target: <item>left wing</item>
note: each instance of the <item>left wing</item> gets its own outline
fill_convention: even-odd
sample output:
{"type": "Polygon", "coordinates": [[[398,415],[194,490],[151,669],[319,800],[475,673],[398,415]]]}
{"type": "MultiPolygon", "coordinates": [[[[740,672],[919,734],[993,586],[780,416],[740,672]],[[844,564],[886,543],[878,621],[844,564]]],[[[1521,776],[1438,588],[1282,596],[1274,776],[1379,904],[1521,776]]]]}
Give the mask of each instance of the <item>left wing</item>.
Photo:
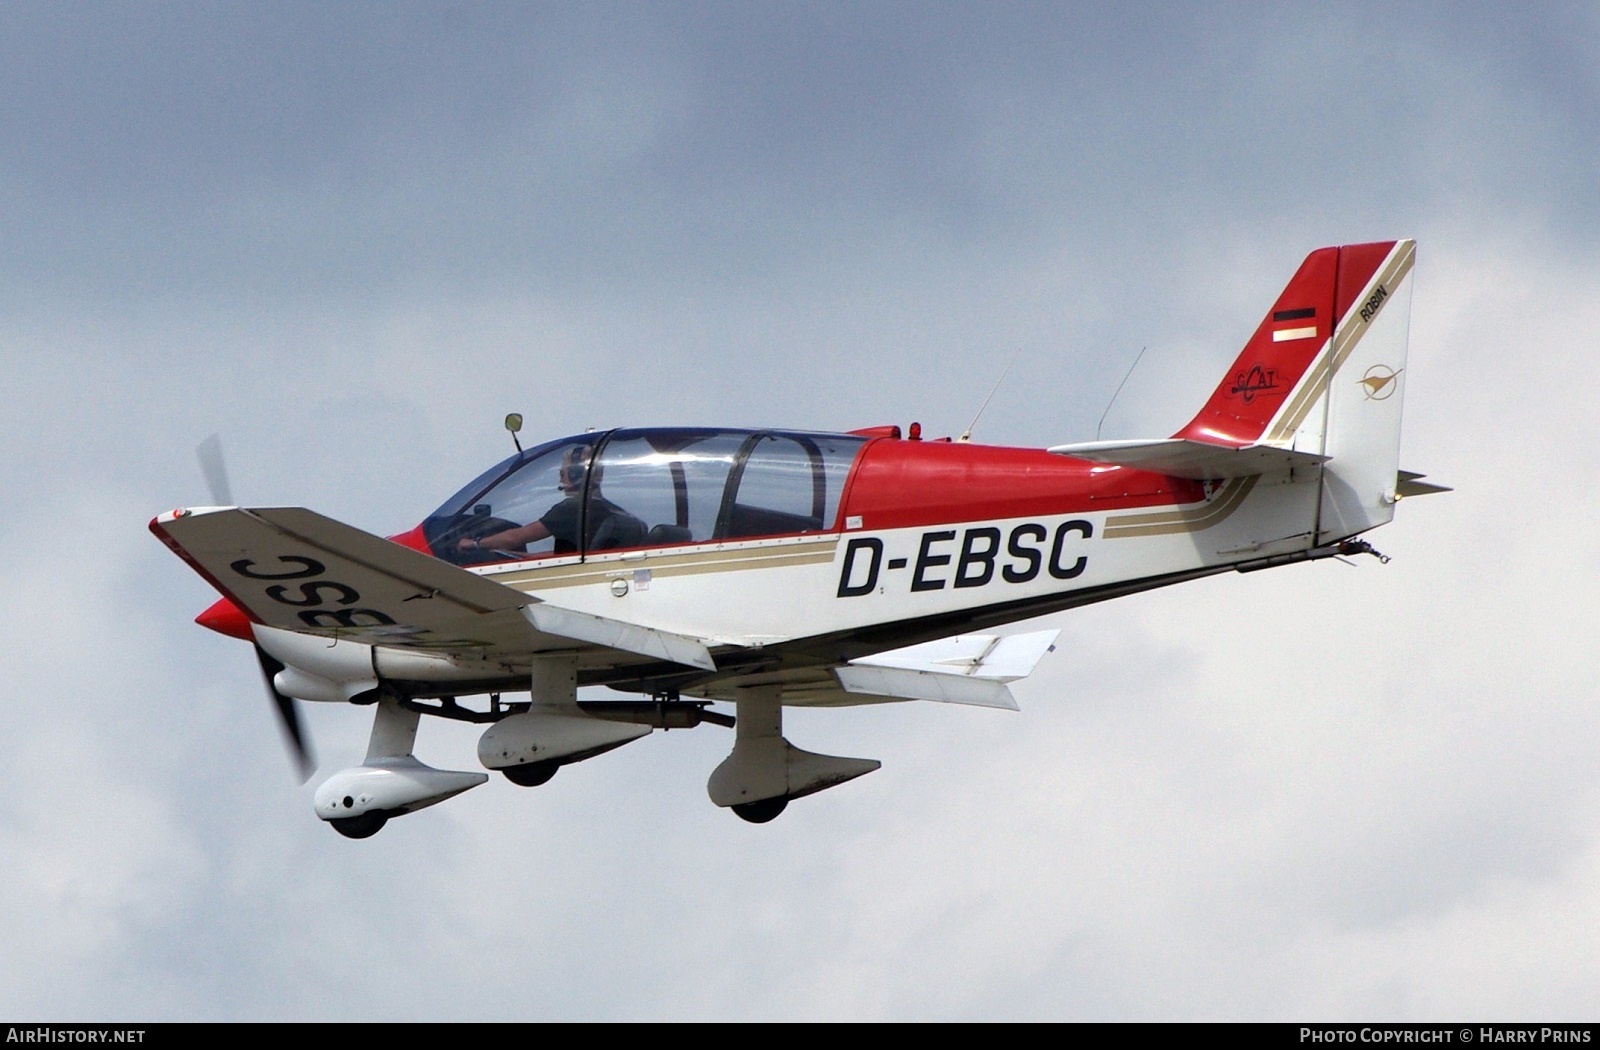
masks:
{"type": "Polygon", "coordinates": [[[169,512],[151,521],[151,531],[258,624],[289,631],[324,635],[368,644],[462,652],[527,654],[556,649],[593,646],[715,670],[705,641],[565,609],[440,560],[302,508],[201,508],[169,512]]]}

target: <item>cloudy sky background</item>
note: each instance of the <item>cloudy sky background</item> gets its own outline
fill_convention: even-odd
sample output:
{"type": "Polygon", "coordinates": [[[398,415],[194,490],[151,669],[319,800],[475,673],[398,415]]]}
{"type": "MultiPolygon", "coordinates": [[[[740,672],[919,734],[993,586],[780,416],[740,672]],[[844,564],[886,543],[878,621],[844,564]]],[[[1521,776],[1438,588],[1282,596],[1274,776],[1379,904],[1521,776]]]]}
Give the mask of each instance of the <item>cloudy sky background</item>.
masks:
{"type": "MultiPolygon", "coordinates": [[[[6,700],[0,711],[0,1015],[13,1019],[1592,1019],[1600,964],[1600,719],[1595,710],[1596,333],[1600,331],[1600,20],[1589,5],[1066,5],[17,4],[0,6],[0,330],[6,700]],[[1021,715],[931,705],[790,714],[788,736],[803,748],[883,759],[883,770],[751,827],[708,803],[703,783],[731,742],[717,727],[652,736],[529,791],[492,783],[354,844],[324,828],[290,773],[248,649],[190,624],[211,592],[144,530],[155,512],[207,499],[192,449],[220,431],[241,502],[309,506],[380,534],[403,530],[510,446],[499,419],[521,410],[533,438],[649,422],[845,428],[920,419],[932,434],[960,432],[1014,353],[1021,356],[978,427],[978,440],[1029,446],[1088,439],[1134,355],[1150,348],[1105,421],[1104,437],[1164,436],[1189,418],[1305,253],[1322,245],[1404,237],[1420,240],[1402,463],[1459,489],[1407,505],[1373,541],[1394,559],[1214,579],[1043,621],[1064,631],[1057,651],[1018,692],[1021,715]]],[[[367,715],[322,706],[308,713],[325,774],[361,758],[367,715]]],[[[432,764],[473,769],[475,729],[430,722],[418,750],[432,764]]]]}

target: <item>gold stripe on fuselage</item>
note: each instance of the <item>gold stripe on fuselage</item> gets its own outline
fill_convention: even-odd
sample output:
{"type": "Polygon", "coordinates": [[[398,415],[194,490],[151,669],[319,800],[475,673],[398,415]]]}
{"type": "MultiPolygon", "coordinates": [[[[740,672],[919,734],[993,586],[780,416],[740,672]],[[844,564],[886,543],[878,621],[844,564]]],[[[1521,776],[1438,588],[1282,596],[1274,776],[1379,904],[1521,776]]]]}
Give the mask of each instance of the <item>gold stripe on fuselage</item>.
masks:
{"type": "Polygon", "coordinates": [[[1237,510],[1258,479],[1252,476],[1228,480],[1220,488],[1214,498],[1206,502],[1179,507],[1167,511],[1107,516],[1105,525],[1104,538],[1122,538],[1159,535],[1203,530],[1219,524],[1237,510]]]}
{"type": "Polygon", "coordinates": [[[597,555],[584,562],[545,566],[524,565],[485,576],[523,591],[574,586],[600,582],[648,569],[652,579],[712,573],[832,563],[838,543],[838,535],[831,535],[745,543],[708,544],[704,549],[688,551],[673,549],[637,551],[622,555],[597,555]]]}

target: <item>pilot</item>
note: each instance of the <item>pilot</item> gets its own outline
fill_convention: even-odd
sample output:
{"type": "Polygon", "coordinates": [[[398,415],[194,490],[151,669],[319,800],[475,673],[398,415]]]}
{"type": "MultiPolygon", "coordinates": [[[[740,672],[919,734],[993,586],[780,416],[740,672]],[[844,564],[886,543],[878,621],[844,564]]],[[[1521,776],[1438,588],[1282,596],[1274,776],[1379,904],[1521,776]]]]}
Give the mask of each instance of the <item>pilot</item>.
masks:
{"type": "MultiPolygon", "coordinates": [[[[523,551],[527,544],[554,537],[554,553],[576,553],[579,549],[583,520],[584,486],[589,466],[590,446],[574,445],[563,454],[558,473],[558,488],[565,495],[542,516],[529,524],[476,538],[466,537],[458,542],[458,551],[485,549],[523,551]]],[[[601,496],[596,484],[589,497],[589,532],[592,537],[601,523],[617,508],[601,496]]]]}

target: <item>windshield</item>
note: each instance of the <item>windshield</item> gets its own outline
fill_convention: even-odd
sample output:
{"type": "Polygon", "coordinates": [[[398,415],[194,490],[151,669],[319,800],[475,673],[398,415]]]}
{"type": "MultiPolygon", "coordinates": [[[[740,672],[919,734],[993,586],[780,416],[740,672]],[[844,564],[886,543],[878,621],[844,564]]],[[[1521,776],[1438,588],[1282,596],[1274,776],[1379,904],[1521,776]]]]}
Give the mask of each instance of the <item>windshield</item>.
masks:
{"type": "Polygon", "coordinates": [[[480,475],[423,521],[424,536],[437,556],[461,564],[482,564],[530,555],[576,553],[580,546],[578,530],[581,526],[582,475],[598,435],[586,435],[550,442],[511,457],[480,475]],[[543,534],[491,545],[482,542],[544,521],[543,534]]]}

